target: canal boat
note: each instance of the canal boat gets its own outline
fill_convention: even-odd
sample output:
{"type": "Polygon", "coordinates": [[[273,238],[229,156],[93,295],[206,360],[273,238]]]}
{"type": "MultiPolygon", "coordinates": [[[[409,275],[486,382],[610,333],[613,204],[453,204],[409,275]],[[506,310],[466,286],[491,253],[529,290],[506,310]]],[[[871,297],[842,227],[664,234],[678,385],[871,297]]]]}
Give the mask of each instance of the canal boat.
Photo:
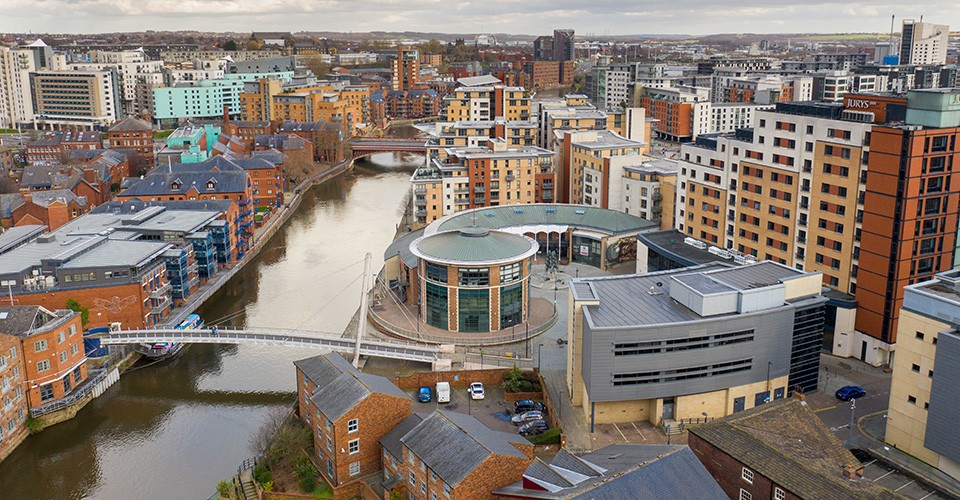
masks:
{"type": "MultiPolygon", "coordinates": [[[[156,342],[158,343],[140,344],[138,351],[146,357],[152,360],[157,361],[172,357],[181,351],[184,347],[184,343],[174,342],[156,342]]],[[[201,317],[197,314],[191,314],[175,328],[178,330],[190,330],[203,328],[205,326],[201,317]]]]}

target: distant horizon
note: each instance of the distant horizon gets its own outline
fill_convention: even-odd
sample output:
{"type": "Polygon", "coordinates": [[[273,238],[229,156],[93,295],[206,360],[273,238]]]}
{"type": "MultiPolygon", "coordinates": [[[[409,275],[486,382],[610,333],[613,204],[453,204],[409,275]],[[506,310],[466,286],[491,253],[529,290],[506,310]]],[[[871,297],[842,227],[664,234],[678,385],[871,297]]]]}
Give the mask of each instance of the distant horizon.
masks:
{"type": "Polygon", "coordinates": [[[626,4],[618,0],[594,0],[587,6],[571,0],[507,0],[463,1],[439,5],[436,0],[406,0],[400,9],[392,0],[209,0],[173,4],[167,0],[4,0],[4,15],[0,20],[0,33],[84,35],[154,31],[193,31],[211,33],[247,33],[253,31],[326,32],[344,33],[407,32],[436,33],[445,35],[490,33],[512,36],[533,36],[549,34],[555,28],[572,28],[585,37],[752,35],[828,35],[889,33],[891,15],[896,15],[895,31],[904,18],[949,25],[960,31],[960,10],[954,0],[922,0],[911,4],[890,0],[819,0],[803,5],[780,5],[752,0],[729,2],[714,0],[677,0],[667,3],[639,0],[626,4]]]}

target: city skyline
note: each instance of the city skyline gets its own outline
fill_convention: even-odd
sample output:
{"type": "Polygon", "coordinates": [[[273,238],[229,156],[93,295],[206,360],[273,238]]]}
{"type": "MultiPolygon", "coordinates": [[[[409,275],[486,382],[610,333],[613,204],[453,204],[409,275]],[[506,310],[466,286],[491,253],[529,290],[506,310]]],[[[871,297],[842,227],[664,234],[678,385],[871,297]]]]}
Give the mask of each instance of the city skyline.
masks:
{"type": "Polygon", "coordinates": [[[551,32],[556,25],[573,28],[582,36],[649,34],[679,34],[700,35],[734,33],[883,33],[889,29],[891,15],[897,15],[897,30],[900,20],[921,17],[954,26],[960,25],[960,13],[950,1],[931,0],[909,6],[887,0],[854,2],[824,1],[802,6],[782,5],[756,1],[732,4],[713,0],[683,0],[666,4],[640,2],[630,5],[608,0],[591,3],[588,10],[579,4],[536,0],[521,3],[498,0],[491,2],[460,2],[456,6],[439,9],[434,0],[410,0],[400,12],[387,0],[373,0],[312,2],[307,0],[232,0],[190,1],[177,4],[177,12],[171,12],[169,2],[154,0],[10,0],[0,21],[0,32],[95,33],[152,30],[210,30],[212,15],[216,18],[216,31],[239,32],[270,30],[297,31],[415,31],[449,33],[498,33],[532,35],[551,32]],[[491,7],[501,11],[501,16],[489,16],[491,7]]]}

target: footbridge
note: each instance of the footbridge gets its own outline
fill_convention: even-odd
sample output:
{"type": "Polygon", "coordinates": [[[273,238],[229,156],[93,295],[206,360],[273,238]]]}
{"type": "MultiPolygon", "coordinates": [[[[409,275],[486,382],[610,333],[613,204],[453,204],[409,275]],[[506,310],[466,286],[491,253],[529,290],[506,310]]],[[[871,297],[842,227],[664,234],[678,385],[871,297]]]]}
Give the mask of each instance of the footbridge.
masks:
{"type": "MultiPolygon", "coordinates": [[[[274,345],[321,349],[355,354],[357,350],[357,339],[328,333],[270,328],[226,329],[193,329],[189,330],[158,328],[156,329],[135,329],[123,330],[117,329],[94,335],[104,345],[138,344],[145,343],[186,343],[274,345]]],[[[452,354],[454,348],[438,345],[362,338],[359,344],[359,355],[429,363],[434,366],[442,364],[441,355],[448,352],[448,359],[452,354]]]]}
{"type": "Polygon", "coordinates": [[[427,141],[423,139],[395,138],[385,137],[383,138],[356,138],[350,141],[352,158],[356,159],[373,154],[395,152],[407,152],[424,154],[427,150],[427,141]]]}

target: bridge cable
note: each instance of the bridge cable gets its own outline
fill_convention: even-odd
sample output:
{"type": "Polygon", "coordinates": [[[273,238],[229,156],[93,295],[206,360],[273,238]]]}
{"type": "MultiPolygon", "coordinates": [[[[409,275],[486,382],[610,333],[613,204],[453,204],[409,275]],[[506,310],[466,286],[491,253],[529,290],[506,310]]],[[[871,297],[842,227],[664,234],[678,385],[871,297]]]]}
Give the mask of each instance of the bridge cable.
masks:
{"type": "Polygon", "coordinates": [[[339,290],[338,292],[319,308],[298,324],[293,330],[295,331],[299,331],[301,326],[302,326],[335,300],[337,298],[355,283],[365,275],[361,273],[344,287],[339,290]]]}
{"type": "MultiPolygon", "coordinates": [[[[310,283],[306,283],[302,286],[296,287],[277,294],[272,297],[262,300],[257,300],[256,305],[265,305],[275,300],[295,292],[298,292],[309,286],[315,286],[317,281],[321,279],[326,278],[346,270],[359,264],[363,263],[364,259],[360,259],[359,261],[346,265],[331,272],[317,277],[310,277],[310,283]]],[[[206,321],[205,323],[215,325],[230,321],[246,313],[246,304],[240,310],[232,312],[214,320],[206,321]]]]}
{"type": "Polygon", "coordinates": [[[380,284],[380,285],[385,287],[384,295],[388,295],[391,299],[396,304],[403,315],[411,325],[415,328],[417,327],[417,323],[410,314],[406,311],[406,307],[396,298],[386,285],[386,284],[382,278],[378,276],[377,280],[380,284]]]}

